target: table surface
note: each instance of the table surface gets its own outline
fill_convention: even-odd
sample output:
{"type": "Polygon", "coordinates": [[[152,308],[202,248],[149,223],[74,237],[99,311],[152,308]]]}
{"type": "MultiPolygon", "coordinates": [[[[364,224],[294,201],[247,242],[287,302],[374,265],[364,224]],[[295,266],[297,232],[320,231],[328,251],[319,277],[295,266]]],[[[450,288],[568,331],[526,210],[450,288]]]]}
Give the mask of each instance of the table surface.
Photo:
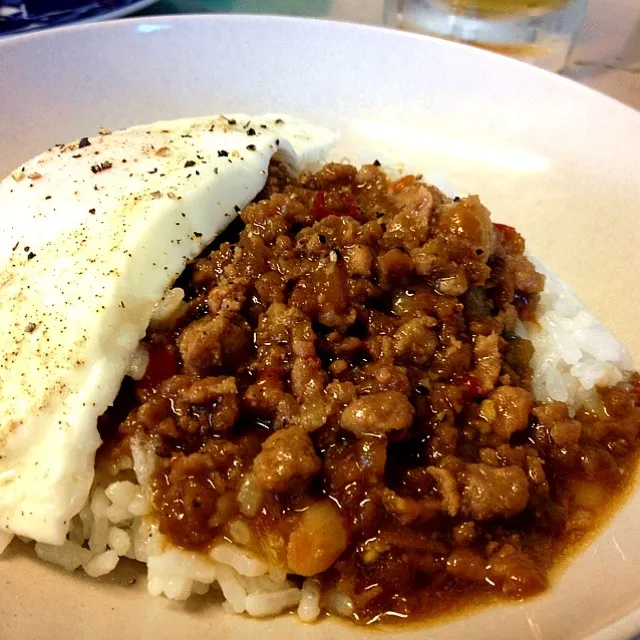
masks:
{"type": "MultiPolygon", "coordinates": [[[[640,0],[590,0],[580,35],[563,75],[602,92],[628,105],[640,110],[640,0]]],[[[137,15],[156,15],[182,13],[264,13],[324,18],[381,25],[384,12],[384,0],[161,0],[137,15]]]]}

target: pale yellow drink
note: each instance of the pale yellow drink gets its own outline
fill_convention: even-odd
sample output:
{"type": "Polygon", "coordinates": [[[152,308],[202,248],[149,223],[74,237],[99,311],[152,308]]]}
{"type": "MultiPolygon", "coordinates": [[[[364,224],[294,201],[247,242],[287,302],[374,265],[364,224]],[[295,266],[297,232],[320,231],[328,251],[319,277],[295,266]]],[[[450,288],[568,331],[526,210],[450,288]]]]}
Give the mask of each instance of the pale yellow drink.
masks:
{"type": "Polygon", "coordinates": [[[525,15],[538,15],[562,8],[568,3],[568,0],[442,0],[443,4],[448,5],[453,13],[466,15],[473,14],[477,16],[514,15],[520,14],[525,15]]]}

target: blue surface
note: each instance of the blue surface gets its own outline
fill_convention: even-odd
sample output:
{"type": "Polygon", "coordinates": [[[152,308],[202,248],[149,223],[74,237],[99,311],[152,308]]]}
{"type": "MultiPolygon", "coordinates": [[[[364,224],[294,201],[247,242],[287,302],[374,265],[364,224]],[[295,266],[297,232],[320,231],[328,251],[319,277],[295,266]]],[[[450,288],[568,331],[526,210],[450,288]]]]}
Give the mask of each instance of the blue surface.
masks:
{"type": "Polygon", "coordinates": [[[0,36],[8,36],[51,27],[64,25],[82,21],[96,20],[113,16],[118,16],[135,11],[141,7],[141,0],[26,0],[22,2],[18,0],[0,0],[0,36]]]}

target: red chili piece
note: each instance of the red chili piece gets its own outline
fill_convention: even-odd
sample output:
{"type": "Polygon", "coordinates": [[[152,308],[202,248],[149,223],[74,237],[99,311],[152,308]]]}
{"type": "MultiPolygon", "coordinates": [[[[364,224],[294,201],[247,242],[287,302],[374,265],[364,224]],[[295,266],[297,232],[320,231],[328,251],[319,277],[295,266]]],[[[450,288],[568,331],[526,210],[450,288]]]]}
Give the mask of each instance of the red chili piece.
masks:
{"type": "Polygon", "coordinates": [[[177,373],[178,367],[174,353],[172,349],[166,346],[152,346],[149,351],[149,361],[142,382],[143,386],[153,386],[177,373]]]}
{"type": "Polygon", "coordinates": [[[321,191],[316,194],[313,201],[312,210],[314,215],[318,220],[333,215],[338,216],[347,215],[356,218],[359,216],[359,212],[352,197],[349,194],[343,193],[338,194],[342,204],[342,210],[331,209],[326,203],[326,198],[327,192],[321,191]]]}
{"type": "Polygon", "coordinates": [[[506,240],[511,240],[517,233],[516,229],[510,226],[498,223],[494,223],[494,227],[501,232],[506,240]]]}
{"type": "Polygon", "coordinates": [[[457,381],[459,385],[463,387],[463,400],[467,402],[471,401],[479,395],[479,384],[476,376],[472,375],[465,375],[460,377],[457,381]]]}

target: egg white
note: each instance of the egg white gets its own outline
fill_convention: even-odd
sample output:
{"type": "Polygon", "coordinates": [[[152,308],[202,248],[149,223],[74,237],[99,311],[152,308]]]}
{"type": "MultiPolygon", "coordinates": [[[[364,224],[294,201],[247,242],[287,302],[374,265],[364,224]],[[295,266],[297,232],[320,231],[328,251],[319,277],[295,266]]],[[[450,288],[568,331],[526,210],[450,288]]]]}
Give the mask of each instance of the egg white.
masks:
{"type": "Polygon", "coordinates": [[[0,469],[0,529],[51,544],[63,544],[70,520],[85,503],[93,480],[95,453],[100,443],[96,420],[115,399],[133,353],[147,328],[155,304],[184,269],[264,186],[271,157],[275,154],[295,170],[323,159],[334,138],[332,132],[290,117],[230,115],[154,123],[56,146],[20,167],[0,183],[0,469]]]}

